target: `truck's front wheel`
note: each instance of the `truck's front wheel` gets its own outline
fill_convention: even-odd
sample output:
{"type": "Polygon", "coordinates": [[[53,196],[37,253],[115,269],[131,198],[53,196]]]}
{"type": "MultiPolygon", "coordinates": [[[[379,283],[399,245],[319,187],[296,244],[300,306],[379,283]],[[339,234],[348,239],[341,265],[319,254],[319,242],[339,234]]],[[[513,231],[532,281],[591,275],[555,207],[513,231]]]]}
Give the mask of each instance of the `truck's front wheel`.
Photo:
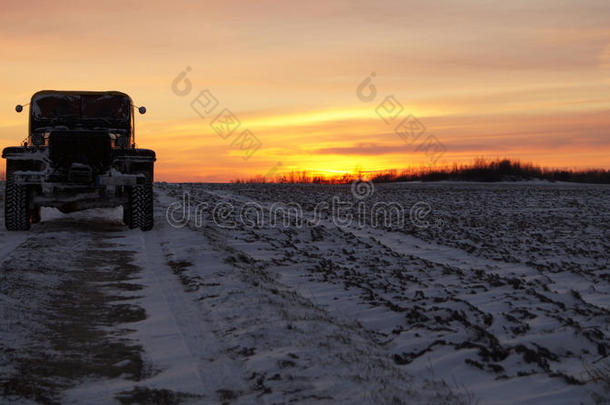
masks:
{"type": "Polygon", "coordinates": [[[5,192],[5,226],[8,231],[25,231],[30,229],[31,217],[29,207],[29,195],[27,186],[14,183],[10,175],[7,174],[7,178],[5,192]]]}
{"type": "Polygon", "coordinates": [[[133,186],[130,191],[130,200],[128,212],[131,220],[129,224],[130,228],[139,228],[143,231],[149,231],[153,228],[154,222],[153,186],[151,182],[146,183],[148,184],[133,186]]]}

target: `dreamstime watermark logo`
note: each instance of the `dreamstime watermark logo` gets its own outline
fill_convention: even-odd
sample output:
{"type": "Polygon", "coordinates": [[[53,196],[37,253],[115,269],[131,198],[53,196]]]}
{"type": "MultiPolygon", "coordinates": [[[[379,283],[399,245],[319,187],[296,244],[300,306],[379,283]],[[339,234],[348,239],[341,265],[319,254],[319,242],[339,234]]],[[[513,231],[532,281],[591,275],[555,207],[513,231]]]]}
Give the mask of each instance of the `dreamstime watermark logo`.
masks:
{"type": "Polygon", "coordinates": [[[354,197],[358,200],[362,200],[371,197],[375,190],[373,181],[364,181],[360,179],[354,180],[351,184],[351,192],[354,197]]]}
{"type": "MultiPolygon", "coordinates": [[[[418,202],[408,208],[396,202],[386,202],[380,201],[367,203],[363,199],[372,194],[372,189],[363,189],[361,184],[360,191],[353,196],[357,199],[347,201],[335,196],[328,202],[324,201],[319,203],[312,209],[307,211],[297,202],[282,203],[278,202],[267,205],[252,201],[237,205],[224,200],[213,205],[204,202],[196,203],[188,192],[184,193],[181,199],[170,204],[166,211],[166,222],[174,228],[192,227],[199,228],[211,223],[223,229],[274,227],[290,228],[314,227],[325,224],[332,224],[339,227],[360,226],[367,226],[397,229],[401,229],[411,225],[417,228],[425,228],[443,223],[431,220],[432,208],[427,202],[418,202]]],[[[359,191],[356,185],[354,190],[359,191]]]]}
{"type": "MultiPolygon", "coordinates": [[[[260,140],[253,132],[248,129],[240,129],[242,124],[240,119],[228,108],[223,108],[215,115],[210,115],[219,109],[220,102],[217,97],[208,89],[200,90],[196,97],[191,100],[190,105],[194,112],[203,120],[214,117],[209,123],[210,128],[223,140],[231,140],[230,146],[242,153],[242,158],[247,161],[261,148],[262,144],[260,140]]],[[[189,65],[173,79],[171,85],[171,90],[176,96],[183,97],[189,96],[193,89],[193,85],[188,76],[192,69],[189,65]]]]}
{"type": "Polygon", "coordinates": [[[430,226],[430,224],[427,219],[432,211],[432,207],[426,202],[417,202],[410,208],[409,212],[409,216],[411,221],[416,227],[421,228],[426,228],[430,226]]]}
{"type": "MultiPolygon", "coordinates": [[[[376,114],[381,118],[386,125],[392,126],[394,131],[403,141],[407,146],[414,146],[415,152],[423,152],[429,159],[433,166],[447,150],[445,146],[433,135],[429,134],[425,136],[426,128],[416,117],[411,114],[400,120],[400,117],[405,108],[393,95],[387,95],[375,109],[376,114]]],[[[377,74],[373,72],[360,83],[356,89],[356,95],[359,100],[365,103],[371,102],[375,100],[378,94],[376,86],[372,83],[377,74]]]]}
{"type": "MultiPolygon", "coordinates": [[[[217,97],[208,89],[200,90],[198,95],[191,100],[190,105],[191,109],[203,120],[214,117],[209,123],[210,128],[222,139],[230,141],[230,147],[234,150],[241,152],[242,158],[247,161],[262,147],[262,143],[258,137],[249,129],[240,129],[242,124],[241,120],[228,108],[223,108],[215,115],[212,114],[219,109],[220,102],[217,97]]],[[[188,66],[185,69],[176,75],[171,84],[171,90],[177,97],[185,97],[190,95],[193,90],[193,85],[188,76],[192,71],[192,67],[188,66]]],[[[264,178],[272,178],[283,164],[278,161],[268,172],[264,178]]]]}

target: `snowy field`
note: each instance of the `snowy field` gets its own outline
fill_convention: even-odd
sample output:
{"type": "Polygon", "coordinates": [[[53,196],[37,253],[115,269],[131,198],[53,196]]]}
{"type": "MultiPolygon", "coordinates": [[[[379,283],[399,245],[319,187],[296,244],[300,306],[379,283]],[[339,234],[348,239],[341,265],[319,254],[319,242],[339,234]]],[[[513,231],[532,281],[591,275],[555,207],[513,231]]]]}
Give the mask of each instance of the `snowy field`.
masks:
{"type": "Polygon", "coordinates": [[[42,221],[25,234],[0,231],[0,403],[131,404],[225,403],[382,404],[606,404],[610,395],[610,186],[537,183],[507,184],[436,183],[432,184],[276,185],[156,184],[156,226],[150,233],[130,230],[121,224],[122,209],[86,211],[68,216],[45,208],[42,221]]]}

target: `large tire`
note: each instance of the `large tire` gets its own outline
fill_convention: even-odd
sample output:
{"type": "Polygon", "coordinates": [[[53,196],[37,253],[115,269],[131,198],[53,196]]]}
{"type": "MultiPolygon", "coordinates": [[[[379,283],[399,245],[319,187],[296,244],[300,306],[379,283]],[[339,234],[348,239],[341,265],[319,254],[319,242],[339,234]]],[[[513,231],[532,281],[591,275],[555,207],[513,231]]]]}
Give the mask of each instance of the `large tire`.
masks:
{"type": "Polygon", "coordinates": [[[7,178],[5,192],[5,226],[8,231],[26,231],[30,229],[31,219],[31,213],[29,207],[29,195],[27,186],[13,183],[12,173],[7,173],[7,178]]]}
{"type": "Polygon", "coordinates": [[[154,197],[153,192],[153,185],[149,182],[148,184],[133,186],[130,191],[129,203],[132,226],[129,228],[139,228],[143,231],[150,231],[154,225],[154,205],[153,201],[154,197]]]}

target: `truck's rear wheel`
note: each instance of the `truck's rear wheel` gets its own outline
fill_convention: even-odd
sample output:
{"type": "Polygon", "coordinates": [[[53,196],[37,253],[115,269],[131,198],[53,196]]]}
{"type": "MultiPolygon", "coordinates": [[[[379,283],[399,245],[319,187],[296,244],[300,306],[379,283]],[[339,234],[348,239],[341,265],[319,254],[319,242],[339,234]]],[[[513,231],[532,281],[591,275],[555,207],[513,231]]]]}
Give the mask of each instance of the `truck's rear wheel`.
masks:
{"type": "Polygon", "coordinates": [[[27,186],[14,183],[11,175],[7,173],[7,178],[5,192],[5,226],[8,231],[25,231],[30,229],[31,219],[31,214],[29,208],[29,195],[27,186]]]}
{"type": "Polygon", "coordinates": [[[127,205],[130,205],[129,211],[131,216],[131,223],[130,228],[139,228],[143,231],[148,231],[152,229],[154,224],[153,186],[151,182],[144,185],[133,186],[130,191],[130,203],[127,205]]]}

